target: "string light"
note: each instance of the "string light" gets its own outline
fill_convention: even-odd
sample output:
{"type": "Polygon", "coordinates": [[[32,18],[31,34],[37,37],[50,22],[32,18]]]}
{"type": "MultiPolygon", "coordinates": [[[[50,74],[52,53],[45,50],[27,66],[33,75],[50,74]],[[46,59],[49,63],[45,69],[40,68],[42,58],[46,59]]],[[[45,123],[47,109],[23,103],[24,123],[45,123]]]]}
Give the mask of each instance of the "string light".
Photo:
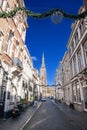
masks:
{"type": "Polygon", "coordinates": [[[1,12],[0,13],[0,18],[11,18],[15,16],[18,11],[22,11],[26,13],[27,16],[34,18],[43,18],[51,16],[52,20],[53,22],[54,20],[53,19],[57,19],[55,21],[57,21],[54,23],[60,22],[61,21],[63,17],[76,20],[79,19],[77,20],[84,19],[87,15],[87,11],[86,9],[83,13],[75,15],[73,14],[69,14],[63,11],[64,10],[56,9],[52,9],[46,12],[40,13],[35,13],[29,10],[24,7],[19,7],[15,8],[13,11],[7,12],[3,12],[5,11],[1,12]]]}

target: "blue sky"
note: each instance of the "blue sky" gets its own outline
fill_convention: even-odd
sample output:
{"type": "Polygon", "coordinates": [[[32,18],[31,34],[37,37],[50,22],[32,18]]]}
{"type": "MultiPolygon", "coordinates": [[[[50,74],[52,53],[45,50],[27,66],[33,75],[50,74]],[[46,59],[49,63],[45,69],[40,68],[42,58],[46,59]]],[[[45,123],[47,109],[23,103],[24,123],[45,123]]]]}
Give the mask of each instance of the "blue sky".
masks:
{"type": "MultiPolygon", "coordinates": [[[[62,59],[66,50],[67,50],[66,45],[68,41],[70,35],[71,29],[71,24],[73,21],[74,20],[63,18],[63,19],[60,24],[53,24],[50,17],[42,19],[36,19],[29,17],[28,18],[28,24],[29,26],[27,30],[26,40],[26,44],[27,44],[31,57],[32,55],[34,58],[33,63],[34,61],[34,67],[38,69],[39,70],[41,66],[41,62],[42,54],[44,51],[45,58],[45,62],[47,73],[47,84],[52,85],[50,84],[54,84],[54,79],[55,73],[59,63],[62,59]]],[[[32,11],[40,13],[48,10],[54,8],[59,8],[63,10],[68,13],[73,14],[77,14],[80,7],[81,6],[83,5],[83,0],[24,0],[26,8],[31,10],[32,11]]]]}

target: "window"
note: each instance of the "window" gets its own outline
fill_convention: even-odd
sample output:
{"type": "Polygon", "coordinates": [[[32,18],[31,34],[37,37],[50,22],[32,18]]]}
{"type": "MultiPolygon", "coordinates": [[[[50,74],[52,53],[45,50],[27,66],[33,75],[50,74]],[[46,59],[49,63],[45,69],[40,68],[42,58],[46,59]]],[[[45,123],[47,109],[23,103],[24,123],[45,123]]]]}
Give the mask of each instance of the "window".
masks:
{"type": "Polygon", "coordinates": [[[7,2],[5,11],[8,12],[10,11],[10,7],[8,3],[9,2],[7,2]]]}
{"type": "Polygon", "coordinates": [[[9,39],[13,40],[12,39],[14,35],[15,34],[11,31],[13,30],[10,30],[9,37],[9,39]]]}
{"type": "Polygon", "coordinates": [[[10,93],[8,90],[7,95],[7,99],[10,99],[11,94],[10,93]]]}
{"type": "Polygon", "coordinates": [[[76,88],[74,83],[72,86],[73,100],[74,101],[76,102],[76,88]]]}
{"type": "Polygon", "coordinates": [[[71,57],[71,46],[69,49],[69,57],[71,57]]]}
{"type": "Polygon", "coordinates": [[[7,4],[7,0],[3,0],[2,7],[3,11],[7,10],[6,9],[7,4]]]}
{"type": "Polygon", "coordinates": [[[76,32],[75,37],[75,43],[78,44],[78,32],[76,32]]]}
{"type": "Polygon", "coordinates": [[[79,34],[80,32],[79,36],[80,35],[79,39],[81,36],[81,24],[79,27],[79,34]]]}
{"type": "Polygon", "coordinates": [[[21,32],[21,26],[22,25],[18,24],[18,31],[21,32]]]}
{"type": "Polygon", "coordinates": [[[70,65],[71,77],[72,79],[73,75],[73,68],[72,63],[71,61],[70,65]]]}
{"type": "Polygon", "coordinates": [[[73,40],[71,45],[72,49],[72,54],[74,50],[74,43],[73,40]]]}
{"type": "Polygon", "coordinates": [[[16,41],[16,46],[14,54],[14,57],[18,57],[18,55],[19,43],[20,42],[16,41]]]}
{"type": "Polygon", "coordinates": [[[74,75],[77,73],[76,68],[76,57],[73,58],[74,68],[74,75]]]}
{"type": "Polygon", "coordinates": [[[0,101],[4,101],[5,99],[5,88],[6,90],[5,86],[2,85],[1,87],[0,94],[0,101]]]}
{"type": "Polygon", "coordinates": [[[85,62],[87,66],[87,44],[84,44],[84,50],[85,62]]]}
{"type": "Polygon", "coordinates": [[[29,91],[32,91],[32,88],[33,87],[29,86],[29,91]]]}
{"type": "Polygon", "coordinates": [[[76,87],[77,97],[77,102],[81,102],[81,97],[80,92],[80,88],[78,83],[76,83],[76,87]]]}
{"type": "Polygon", "coordinates": [[[82,71],[83,66],[82,59],[81,52],[80,50],[77,54],[78,58],[78,60],[79,72],[82,71]]]}
{"type": "Polygon", "coordinates": [[[0,33],[0,53],[2,50],[3,38],[4,36],[1,30],[0,33]]]}
{"type": "Polygon", "coordinates": [[[2,7],[2,1],[4,0],[0,0],[0,7],[2,7]]]}
{"type": "Polygon", "coordinates": [[[22,62],[22,57],[23,51],[21,47],[20,52],[20,58],[22,62]]]}
{"type": "MultiPolygon", "coordinates": [[[[0,2],[1,6],[3,10],[4,11],[9,12],[10,11],[10,7],[7,1],[8,0],[3,0],[3,2],[0,2]]],[[[2,0],[0,0],[0,1],[1,1],[2,0]]]]}
{"type": "Polygon", "coordinates": [[[10,55],[11,48],[11,44],[14,36],[14,34],[11,30],[8,37],[8,41],[7,50],[7,54],[10,55]]]}
{"type": "Polygon", "coordinates": [[[80,34],[82,35],[84,32],[84,21],[82,19],[80,27],[80,34]]]}
{"type": "Polygon", "coordinates": [[[25,43],[25,39],[26,31],[23,27],[22,35],[22,39],[25,43]]]}
{"type": "Polygon", "coordinates": [[[85,26],[87,26],[87,18],[86,16],[84,20],[85,26]]]}

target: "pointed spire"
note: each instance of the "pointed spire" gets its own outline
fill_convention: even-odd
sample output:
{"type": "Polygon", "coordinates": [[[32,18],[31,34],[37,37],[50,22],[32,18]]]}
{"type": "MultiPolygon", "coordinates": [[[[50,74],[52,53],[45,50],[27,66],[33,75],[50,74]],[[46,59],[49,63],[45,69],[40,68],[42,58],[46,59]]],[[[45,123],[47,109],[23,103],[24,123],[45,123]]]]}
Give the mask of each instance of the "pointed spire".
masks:
{"type": "Polygon", "coordinates": [[[45,62],[44,58],[44,54],[43,52],[42,59],[42,65],[41,66],[42,68],[45,67],[45,62]]]}

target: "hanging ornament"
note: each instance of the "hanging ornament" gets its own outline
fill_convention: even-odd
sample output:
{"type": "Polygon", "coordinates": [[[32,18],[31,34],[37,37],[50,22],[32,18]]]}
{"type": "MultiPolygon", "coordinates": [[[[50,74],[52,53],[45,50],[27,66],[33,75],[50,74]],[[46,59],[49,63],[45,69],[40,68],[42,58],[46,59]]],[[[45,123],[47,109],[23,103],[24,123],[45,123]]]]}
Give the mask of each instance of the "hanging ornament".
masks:
{"type": "Polygon", "coordinates": [[[54,24],[57,24],[61,22],[63,18],[63,14],[60,12],[56,12],[51,15],[51,19],[54,24]]]}

